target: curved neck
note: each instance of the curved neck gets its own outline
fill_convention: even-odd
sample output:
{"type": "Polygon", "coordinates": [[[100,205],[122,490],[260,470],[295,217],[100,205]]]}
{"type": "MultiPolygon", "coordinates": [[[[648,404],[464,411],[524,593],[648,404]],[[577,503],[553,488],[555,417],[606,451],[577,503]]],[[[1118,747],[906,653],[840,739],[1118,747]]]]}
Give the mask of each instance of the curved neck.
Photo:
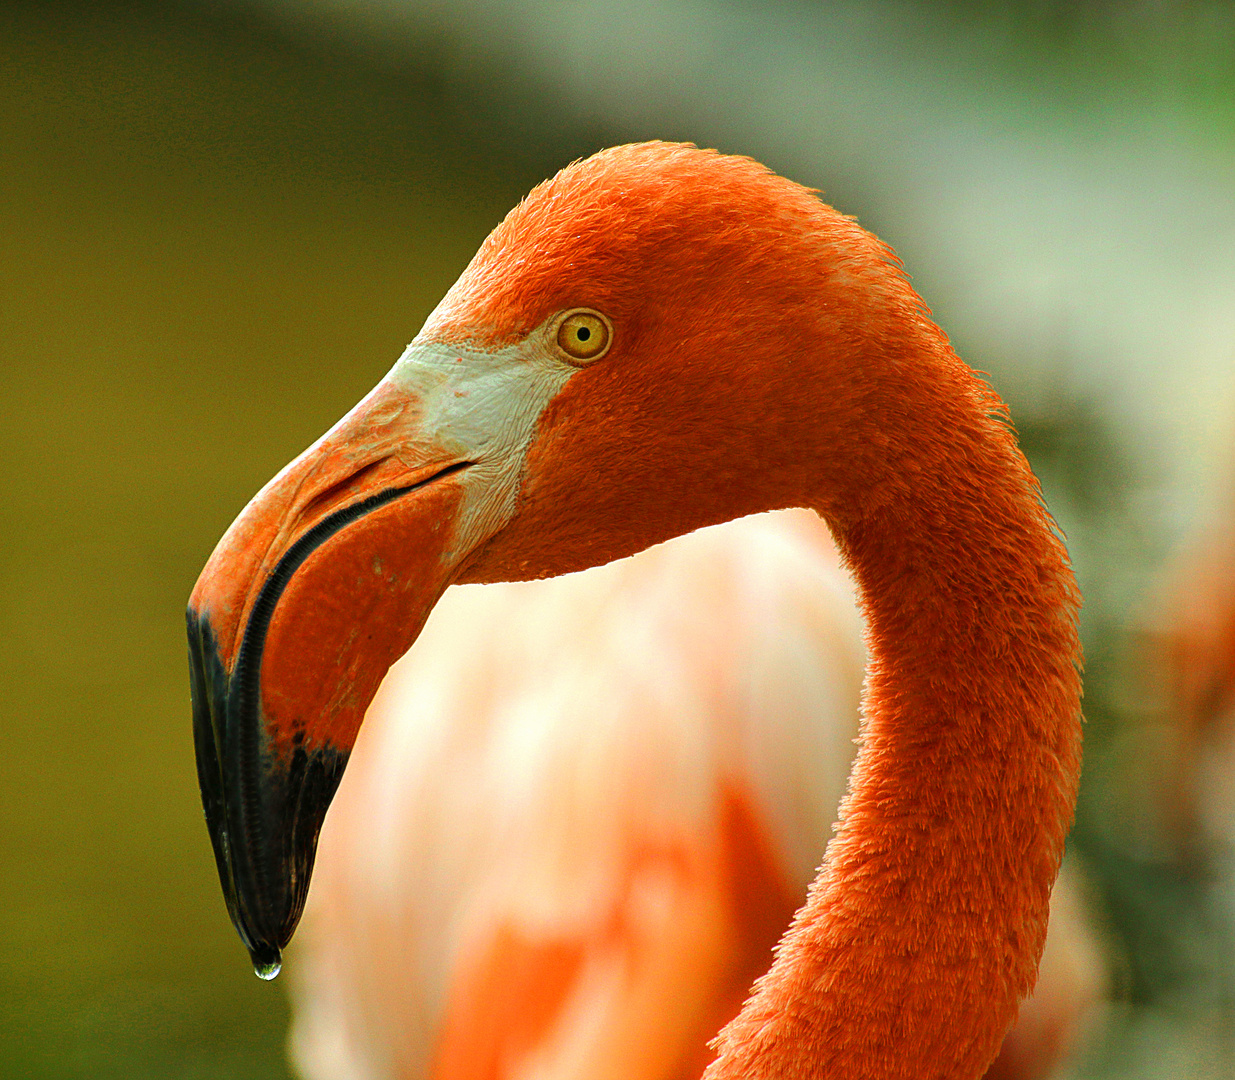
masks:
{"type": "Polygon", "coordinates": [[[922,422],[888,440],[886,465],[903,482],[869,494],[861,511],[838,515],[834,493],[813,500],[829,522],[861,588],[871,647],[862,742],[836,833],[809,898],[779,948],[776,961],[736,1020],[722,1034],[709,1080],[751,1080],[756,1077],[977,1078],[994,1057],[1022,997],[1032,989],[1046,930],[1049,897],[1073,811],[1080,764],[1078,597],[1062,544],[1038,499],[1037,485],[996,410],[993,395],[944,346],[902,395],[922,422]],[[931,387],[939,379],[962,384],[959,397],[931,387]]]}
{"type": "Polygon", "coordinates": [[[994,394],[958,360],[885,246],[805,190],[737,159],[655,147],[630,151],[644,165],[620,173],[600,226],[583,229],[569,215],[561,232],[545,233],[544,201],[579,183],[607,183],[582,167],[514,213],[468,270],[442,331],[488,321],[501,341],[587,295],[619,328],[606,361],[575,374],[545,408],[526,456],[518,512],[468,563],[469,580],[497,580],[571,571],[626,555],[680,533],[763,509],[812,505],[826,518],[861,586],[871,645],[863,742],[824,868],[755,995],[722,1036],[711,1080],[976,1078],[989,1062],[1034,978],[1079,772],[1078,598],[1064,551],[994,394]],[[469,302],[515,280],[520,298],[473,318],[469,302]],[[674,180],[653,182],[653,160],[674,180]],[[510,261],[527,243],[537,259],[510,261]]]}

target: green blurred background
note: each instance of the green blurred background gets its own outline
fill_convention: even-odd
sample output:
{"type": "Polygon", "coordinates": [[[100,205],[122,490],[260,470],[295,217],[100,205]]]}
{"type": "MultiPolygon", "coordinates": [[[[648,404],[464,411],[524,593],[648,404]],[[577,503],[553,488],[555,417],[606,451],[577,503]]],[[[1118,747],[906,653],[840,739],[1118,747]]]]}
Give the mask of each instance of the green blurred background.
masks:
{"type": "Polygon", "coordinates": [[[1214,853],[1174,844],[1151,799],[1167,720],[1127,657],[1157,566],[1215,502],[1235,411],[1235,17],[1228,5],[1115,4],[631,5],[287,3],[8,4],[0,8],[0,644],[0,1077],[284,1077],[282,989],[255,980],[224,911],[196,791],[185,674],[183,603],[214,542],[253,492],[378,381],[488,231],[531,184],[601,145],[645,137],[683,138],[755,156],[815,187],[895,244],[962,354],[1010,399],[1027,447],[1069,534],[1087,596],[1089,754],[1075,848],[1085,859],[1112,960],[1115,1000],[1078,1076],[1235,1076],[1229,907],[1214,853]],[[966,237],[948,222],[1023,220],[1028,190],[1087,243],[1069,252],[1045,223],[966,237]],[[947,202],[958,162],[975,187],[947,202]]]}

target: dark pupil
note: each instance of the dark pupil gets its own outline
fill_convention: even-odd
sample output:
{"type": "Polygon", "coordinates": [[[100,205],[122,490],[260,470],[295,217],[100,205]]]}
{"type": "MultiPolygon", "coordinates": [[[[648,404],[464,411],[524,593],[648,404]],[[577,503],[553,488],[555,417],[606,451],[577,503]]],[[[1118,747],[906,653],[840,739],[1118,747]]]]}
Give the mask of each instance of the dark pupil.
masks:
{"type": "Polygon", "coordinates": [[[578,340],[582,341],[586,341],[590,338],[591,334],[590,330],[586,327],[579,327],[576,332],[578,340]]]}

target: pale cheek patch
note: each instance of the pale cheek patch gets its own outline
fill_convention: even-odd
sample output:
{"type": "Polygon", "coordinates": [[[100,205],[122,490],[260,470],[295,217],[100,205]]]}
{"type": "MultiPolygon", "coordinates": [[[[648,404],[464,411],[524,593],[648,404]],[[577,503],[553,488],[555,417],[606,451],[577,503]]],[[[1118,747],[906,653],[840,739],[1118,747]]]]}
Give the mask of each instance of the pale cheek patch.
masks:
{"type": "Polygon", "coordinates": [[[386,378],[422,401],[424,431],[448,453],[475,464],[459,478],[464,490],[452,548],[444,556],[452,562],[488,539],[509,522],[516,508],[525,457],[543,410],[577,370],[554,357],[535,330],[523,342],[494,352],[445,343],[413,341],[386,378]]]}

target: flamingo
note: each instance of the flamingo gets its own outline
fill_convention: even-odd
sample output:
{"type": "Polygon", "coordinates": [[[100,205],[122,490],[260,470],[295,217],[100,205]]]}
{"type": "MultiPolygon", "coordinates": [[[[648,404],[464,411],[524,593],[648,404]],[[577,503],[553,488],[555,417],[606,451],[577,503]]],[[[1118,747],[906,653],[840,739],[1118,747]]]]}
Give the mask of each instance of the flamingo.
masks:
{"type": "MultiPolygon", "coordinates": [[[[440,600],[414,648],[392,667],[369,710],[323,830],[293,966],[290,1056],[306,1080],[499,1076],[699,1078],[708,1060],[707,1042],[737,1011],[752,979],[768,966],[775,941],[804,900],[854,752],[865,650],[851,586],[818,516],[801,510],[758,515],[691,534],[598,569],[541,582],[457,587],[440,600]]],[[[1061,874],[1054,891],[1040,979],[986,1080],[1044,1078],[1073,1051],[1104,989],[1102,958],[1076,888],[1061,874]]]]}
{"type": "Polygon", "coordinates": [[[1199,839],[1218,840],[1229,850],[1235,837],[1235,788],[1229,780],[1235,755],[1235,499],[1229,498],[1221,515],[1190,538],[1162,575],[1152,612],[1151,654],[1172,723],[1171,728],[1176,744],[1172,758],[1174,767],[1166,785],[1168,820],[1188,843],[1199,839]]]}
{"type": "Polygon", "coordinates": [[[748,159],[651,142],[599,152],[539,186],[494,230],[386,378],[346,417],[262,489],[220,540],[189,600],[190,668],[199,779],[227,907],[260,975],[273,976],[303,908],[320,826],[381,676],[412,643],[448,583],[542,578],[608,562],[680,534],[762,510],[806,506],[824,518],[859,589],[869,649],[861,744],[820,874],[738,1016],[719,1034],[707,1077],[978,1077],[990,1063],[1036,975],[1055,877],[1075,804],[1080,758],[1079,598],[1064,547],[996,395],[956,357],[888,248],[806,190],[748,159]]]}

